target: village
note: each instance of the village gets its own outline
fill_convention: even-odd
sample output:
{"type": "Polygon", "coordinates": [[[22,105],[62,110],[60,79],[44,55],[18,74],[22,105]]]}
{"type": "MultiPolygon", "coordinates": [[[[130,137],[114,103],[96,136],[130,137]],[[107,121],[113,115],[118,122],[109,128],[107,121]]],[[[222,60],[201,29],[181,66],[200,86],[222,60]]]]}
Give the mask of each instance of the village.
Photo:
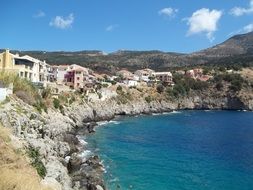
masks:
{"type": "MultiPolygon", "coordinates": [[[[39,60],[28,55],[21,56],[18,54],[12,54],[8,49],[0,54],[0,71],[10,72],[14,72],[20,77],[26,79],[31,82],[36,86],[40,88],[50,88],[56,98],[60,93],[77,91],[87,96],[92,100],[109,98],[117,95],[116,91],[118,86],[125,88],[152,86],[159,84],[172,87],[174,86],[173,75],[170,71],[158,72],[148,68],[134,71],[136,72],[131,72],[126,69],[118,70],[115,75],[101,74],[97,73],[90,69],[76,64],[68,65],[57,65],[49,64],[44,61],[39,60]]],[[[203,69],[199,68],[188,70],[187,71],[181,70],[175,71],[175,74],[189,77],[196,80],[205,81],[209,80],[212,76],[203,74],[203,69]]],[[[11,90],[7,88],[1,91],[2,96],[10,94],[11,90]]],[[[0,88],[1,90],[1,83],[0,88]]]]}

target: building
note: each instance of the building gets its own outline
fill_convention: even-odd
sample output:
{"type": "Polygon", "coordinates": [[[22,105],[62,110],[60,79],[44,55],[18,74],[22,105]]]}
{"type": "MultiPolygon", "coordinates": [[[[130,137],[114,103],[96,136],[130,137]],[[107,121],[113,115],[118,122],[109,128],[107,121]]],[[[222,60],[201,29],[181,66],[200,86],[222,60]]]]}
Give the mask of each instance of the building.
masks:
{"type": "Polygon", "coordinates": [[[187,70],[185,74],[187,77],[194,78],[195,78],[194,70],[189,70],[188,71],[187,70]]]}
{"type": "Polygon", "coordinates": [[[48,79],[48,73],[47,73],[49,65],[44,61],[44,62],[27,55],[23,56],[19,56],[18,54],[12,54],[8,49],[4,52],[0,54],[0,70],[2,71],[13,72],[18,74],[21,78],[25,78],[30,81],[36,83],[42,82],[46,82],[48,79]]]}
{"type": "Polygon", "coordinates": [[[89,73],[87,68],[82,67],[78,65],[70,65],[68,70],[67,71],[64,77],[64,81],[66,85],[74,89],[83,89],[85,85],[85,80],[86,82],[89,76],[89,73]]]}
{"type": "Polygon", "coordinates": [[[174,73],[181,75],[185,75],[185,71],[181,70],[178,70],[174,73]]]}
{"type": "Polygon", "coordinates": [[[133,87],[138,85],[139,84],[138,81],[134,80],[124,80],[123,83],[127,85],[129,87],[133,87]]]}
{"type": "Polygon", "coordinates": [[[153,75],[156,79],[162,82],[168,84],[166,85],[171,85],[175,84],[173,82],[173,77],[171,72],[154,72],[153,75]]]}
{"type": "Polygon", "coordinates": [[[13,84],[11,84],[8,86],[2,84],[0,80],[0,102],[5,100],[7,97],[8,96],[12,94],[13,94],[13,84]]]}
{"type": "Polygon", "coordinates": [[[134,74],[139,77],[139,80],[142,81],[148,82],[152,76],[155,71],[147,68],[145,69],[139,70],[135,71],[135,72],[134,74]]]}
{"type": "Polygon", "coordinates": [[[70,65],[53,65],[51,71],[51,72],[53,76],[53,81],[57,82],[59,84],[63,84],[65,79],[65,75],[67,74],[68,70],[70,70],[70,65]]]}
{"type": "Polygon", "coordinates": [[[195,68],[197,69],[193,69],[194,73],[194,77],[197,78],[201,77],[203,74],[203,69],[199,68],[195,68]]]}

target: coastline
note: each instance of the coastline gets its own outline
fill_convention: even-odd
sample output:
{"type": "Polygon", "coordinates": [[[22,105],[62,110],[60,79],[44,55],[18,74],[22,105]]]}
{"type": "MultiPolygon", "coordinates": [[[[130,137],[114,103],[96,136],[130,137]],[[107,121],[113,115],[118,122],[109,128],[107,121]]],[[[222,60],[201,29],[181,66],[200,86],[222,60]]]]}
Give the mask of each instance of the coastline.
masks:
{"type": "Polygon", "coordinates": [[[160,114],[167,112],[186,110],[245,110],[252,111],[253,103],[253,99],[234,99],[230,100],[226,97],[204,97],[196,96],[180,99],[175,102],[165,101],[153,101],[149,103],[142,98],[130,101],[126,104],[119,104],[113,99],[91,103],[84,102],[80,103],[75,103],[70,107],[64,107],[64,114],[57,110],[51,109],[46,113],[39,114],[33,107],[28,105],[16,97],[11,97],[10,102],[5,105],[3,109],[0,109],[0,118],[4,125],[14,129],[14,135],[21,139],[24,147],[32,147],[38,149],[40,153],[42,161],[48,171],[44,181],[53,181],[61,186],[61,190],[83,189],[92,190],[99,190],[106,189],[105,183],[103,179],[104,170],[101,161],[97,155],[92,156],[89,158],[83,157],[88,153],[86,146],[79,137],[96,131],[94,129],[98,122],[105,121],[110,121],[118,116],[136,116],[142,114],[160,114]]]}

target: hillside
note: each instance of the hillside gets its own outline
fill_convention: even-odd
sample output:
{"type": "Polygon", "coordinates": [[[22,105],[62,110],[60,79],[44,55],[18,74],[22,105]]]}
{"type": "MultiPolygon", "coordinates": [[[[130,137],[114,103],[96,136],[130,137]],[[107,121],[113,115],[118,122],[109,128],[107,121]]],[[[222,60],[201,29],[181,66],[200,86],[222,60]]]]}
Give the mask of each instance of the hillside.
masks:
{"type": "Polygon", "coordinates": [[[234,36],[222,43],[211,48],[206,49],[195,53],[192,54],[198,56],[215,57],[223,57],[239,55],[245,54],[249,54],[253,53],[253,32],[251,32],[246,34],[236,35],[234,36]]]}
{"type": "Polygon", "coordinates": [[[222,43],[211,48],[189,54],[174,53],[158,51],[118,51],[110,54],[106,54],[101,51],[95,50],[88,51],[68,52],[61,51],[57,52],[33,51],[11,51],[14,53],[18,53],[22,55],[27,54],[42,60],[46,60],[48,63],[57,65],[62,64],[79,64],[83,66],[88,67],[98,72],[112,73],[122,68],[126,68],[133,71],[134,70],[147,67],[158,70],[162,70],[174,67],[190,66],[194,65],[207,64],[252,64],[253,60],[253,32],[234,36],[222,43]]]}
{"type": "Polygon", "coordinates": [[[12,136],[10,130],[3,127],[0,123],[0,166],[1,164],[0,173],[0,190],[15,190],[13,189],[20,190],[52,190],[51,188],[44,186],[40,183],[40,178],[36,172],[36,171],[30,164],[23,150],[24,149],[18,149],[13,146],[14,143],[16,145],[21,143],[14,137],[12,138],[17,140],[14,142],[10,137],[12,136]]]}

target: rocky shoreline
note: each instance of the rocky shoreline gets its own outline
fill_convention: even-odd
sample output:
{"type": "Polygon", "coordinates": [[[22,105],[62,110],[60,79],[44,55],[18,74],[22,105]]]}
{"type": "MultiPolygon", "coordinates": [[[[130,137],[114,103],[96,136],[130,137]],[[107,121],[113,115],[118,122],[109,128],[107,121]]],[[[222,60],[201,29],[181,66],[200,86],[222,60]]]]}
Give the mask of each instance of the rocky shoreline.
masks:
{"type": "Polygon", "coordinates": [[[148,103],[144,98],[140,98],[130,101],[125,104],[119,104],[113,99],[91,103],[84,102],[74,103],[69,107],[64,107],[64,113],[54,109],[48,109],[47,113],[44,112],[41,114],[36,111],[34,107],[30,106],[19,99],[15,97],[11,97],[9,102],[3,105],[0,109],[0,119],[5,127],[9,127],[13,129],[14,134],[21,140],[22,146],[27,148],[31,147],[39,150],[41,161],[45,166],[47,173],[43,181],[54,189],[59,190],[101,190],[106,189],[103,179],[104,168],[97,155],[88,157],[82,154],[87,149],[86,146],[78,136],[82,136],[93,132],[97,121],[108,121],[119,115],[131,115],[146,114],[168,112],[173,110],[192,109],[208,109],[244,110],[253,111],[253,99],[251,95],[247,97],[243,96],[227,96],[207,95],[203,94],[202,96],[196,95],[189,97],[178,99],[175,101],[152,101],[148,103]]]}

